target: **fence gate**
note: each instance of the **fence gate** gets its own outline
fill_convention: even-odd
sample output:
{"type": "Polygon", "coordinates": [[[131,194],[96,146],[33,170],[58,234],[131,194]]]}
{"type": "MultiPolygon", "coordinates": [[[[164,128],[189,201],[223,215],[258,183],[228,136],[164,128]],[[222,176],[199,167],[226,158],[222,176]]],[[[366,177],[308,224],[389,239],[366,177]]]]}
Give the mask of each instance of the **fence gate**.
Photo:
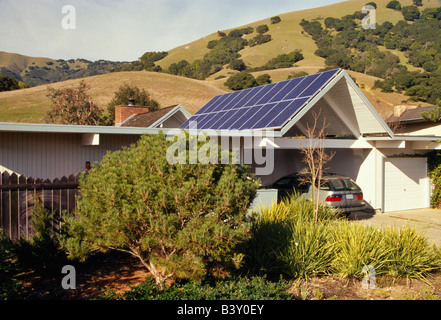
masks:
{"type": "Polygon", "coordinates": [[[79,179],[79,174],[52,180],[35,179],[14,173],[3,172],[0,176],[0,228],[11,240],[17,240],[23,237],[29,240],[32,235],[32,215],[36,201],[39,199],[43,205],[45,209],[53,213],[52,226],[53,230],[59,232],[60,230],[63,214],[73,212],[76,204],[75,200],[78,193],[79,179]]]}

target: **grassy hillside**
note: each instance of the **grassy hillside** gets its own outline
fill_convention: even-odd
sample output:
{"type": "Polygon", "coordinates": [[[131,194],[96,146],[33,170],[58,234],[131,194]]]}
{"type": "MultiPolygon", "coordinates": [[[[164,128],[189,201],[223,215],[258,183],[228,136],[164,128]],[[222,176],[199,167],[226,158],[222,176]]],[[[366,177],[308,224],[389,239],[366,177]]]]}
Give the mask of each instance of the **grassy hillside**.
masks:
{"type": "MultiPolygon", "coordinates": [[[[259,67],[272,58],[282,53],[287,53],[297,49],[301,49],[305,58],[291,68],[254,72],[255,77],[264,73],[269,73],[273,82],[285,80],[291,74],[301,71],[305,71],[310,74],[315,73],[325,66],[324,59],[313,54],[317,47],[315,43],[299,24],[302,19],[322,21],[329,16],[337,18],[359,11],[368,0],[351,0],[323,7],[300,11],[280,14],[281,22],[272,25],[269,18],[239,28],[250,26],[254,28],[262,24],[267,24],[273,41],[253,47],[248,46],[239,52],[248,67],[259,67]]],[[[221,75],[229,77],[234,71],[224,68],[204,81],[202,81],[161,73],[142,71],[119,72],[96,76],[85,77],[84,79],[91,87],[91,96],[100,107],[105,108],[116,90],[125,82],[144,88],[164,107],[179,103],[193,114],[214,96],[227,91],[223,84],[227,78],[215,79],[221,75]]],[[[42,122],[45,114],[52,104],[46,96],[48,86],[42,85],[24,90],[0,93],[0,121],[15,122],[42,122]]],[[[387,93],[372,89],[376,77],[350,71],[350,73],[356,80],[361,89],[384,119],[392,113],[393,107],[409,97],[399,93],[387,93]]],[[[0,67],[7,65],[13,70],[29,70],[29,67],[58,67],[62,64],[67,65],[69,69],[82,69],[87,62],[82,60],[58,61],[46,58],[34,58],[0,52],[0,67]]],[[[206,47],[210,40],[219,39],[219,35],[215,33],[196,41],[169,51],[168,56],[155,63],[166,70],[170,64],[185,60],[192,62],[203,57],[210,50],[206,47]]],[[[402,19],[402,13],[385,8],[389,0],[376,0],[377,7],[376,16],[378,24],[388,21],[395,23],[402,19]]],[[[51,85],[56,89],[68,86],[76,86],[80,80],[69,80],[51,85]]],[[[407,59],[402,52],[381,48],[398,55],[402,63],[412,70],[418,69],[408,64],[407,59]]],[[[434,7],[441,6],[441,0],[423,0],[424,7],[434,7]]],[[[403,6],[412,4],[412,0],[400,0],[403,6]]],[[[243,37],[251,38],[256,35],[256,31],[243,37]]],[[[223,31],[228,33],[232,29],[223,31]]]]}
{"type": "MultiPolygon", "coordinates": [[[[106,108],[107,104],[112,98],[114,93],[122,84],[127,83],[146,89],[151,94],[152,98],[156,100],[160,103],[161,107],[165,107],[176,104],[180,104],[186,108],[189,112],[194,113],[213,97],[224,92],[216,83],[202,81],[160,73],[141,71],[137,72],[133,71],[131,72],[120,72],[83,78],[86,83],[91,87],[90,93],[93,100],[102,108],[106,108]]],[[[0,122],[16,122],[41,123],[46,113],[51,108],[51,101],[46,97],[48,86],[43,85],[32,88],[5,92],[0,92],[0,122]]],[[[53,84],[50,86],[56,89],[67,87],[76,87],[82,79],[76,79],[53,84]]]]}
{"type": "Polygon", "coordinates": [[[34,65],[43,67],[47,62],[51,62],[55,63],[56,61],[52,59],[48,58],[36,57],[31,57],[18,54],[0,51],[0,66],[5,67],[11,67],[11,68],[15,67],[16,70],[22,70],[26,69],[30,65],[34,65]]]}
{"type": "MultiPolygon", "coordinates": [[[[313,54],[317,47],[311,37],[303,31],[303,29],[299,24],[302,19],[309,20],[317,20],[321,21],[328,16],[339,18],[356,11],[360,11],[369,0],[350,0],[326,6],[311,9],[279,14],[282,20],[280,23],[272,25],[269,18],[239,27],[239,28],[252,26],[254,28],[262,24],[267,24],[272,38],[270,42],[254,47],[248,47],[240,51],[241,57],[248,67],[257,67],[262,65],[272,58],[282,53],[288,53],[297,49],[302,50],[305,59],[297,63],[299,66],[318,67],[324,67],[324,59],[313,54]]],[[[209,50],[207,47],[208,42],[219,38],[218,33],[214,33],[205,37],[188,44],[181,46],[169,51],[168,56],[156,63],[166,70],[170,64],[185,60],[191,62],[197,59],[201,59],[209,50]]],[[[395,24],[398,21],[403,19],[402,13],[386,8],[387,3],[391,0],[374,0],[377,5],[376,18],[378,24],[389,21],[395,24]]],[[[437,0],[423,0],[423,8],[441,6],[441,1],[437,0]]],[[[411,5],[413,0],[400,0],[401,6],[411,5]]],[[[254,32],[243,37],[248,39],[253,37],[258,33],[254,32]]],[[[225,74],[228,70],[224,70],[210,77],[213,78],[221,74],[225,74]]],[[[233,29],[223,30],[227,33],[233,29]]]]}
{"type": "MultiPolygon", "coordinates": [[[[133,71],[131,72],[120,72],[83,78],[85,82],[91,86],[90,94],[95,102],[102,108],[106,108],[107,104],[112,98],[115,91],[124,83],[128,83],[146,89],[154,99],[160,103],[161,107],[165,107],[176,104],[180,104],[193,114],[212,98],[227,91],[223,85],[225,79],[202,81],[161,73],[142,71],[133,71]]],[[[0,92],[0,122],[13,122],[42,123],[45,115],[51,106],[51,101],[46,97],[48,86],[43,85],[27,89],[5,92],[0,92]]],[[[350,75],[354,77],[364,93],[384,119],[391,114],[394,105],[400,104],[401,101],[407,99],[404,95],[396,93],[386,93],[370,89],[378,78],[350,71],[350,75]]],[[[273,82],[285,80],[288,74],[300,71],[305,71],[311,74],[318,71],[319,67],[295,67],[293,68],[256,72],[255,76],[265,73],[270,74],[273,82]]],[[[81,80],[77,79],[56,83],[50,86],[56,89],[67,87],[76,87],[81,80]]]]}
{"type": "Polygon", "coordinates": [[[114,69],[123,65],[125,63],[102,60],[93,62],[83,59],[76,59],[66,60],[60,59],[56,60],[42,57],[30,57],[15,53],[11,53],[0,51],[0,75],[5,75],[27,83],[33,86],[52,83],[72,79],[107,73],[114,69]]]}

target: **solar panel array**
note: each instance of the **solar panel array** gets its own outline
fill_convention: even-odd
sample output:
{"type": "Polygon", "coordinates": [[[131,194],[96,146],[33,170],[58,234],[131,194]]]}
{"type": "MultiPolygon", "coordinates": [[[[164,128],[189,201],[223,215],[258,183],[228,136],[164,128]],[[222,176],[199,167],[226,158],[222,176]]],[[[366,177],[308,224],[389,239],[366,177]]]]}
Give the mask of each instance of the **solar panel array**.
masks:
{"type": "Polygon", "coordinates": [[[220,95],[215,97],[204,106],[197,112],[186,122],[180,127],[184,129],[195,129],[190,127],[190,123],[197,125],[197,129],[210,129],[219,130],[226,129],[230,130],[265,129],[271,128],[276,129],[282,127],[316,95],[341,69],[336,69],[311,75],[243,90],[220,95]]]}

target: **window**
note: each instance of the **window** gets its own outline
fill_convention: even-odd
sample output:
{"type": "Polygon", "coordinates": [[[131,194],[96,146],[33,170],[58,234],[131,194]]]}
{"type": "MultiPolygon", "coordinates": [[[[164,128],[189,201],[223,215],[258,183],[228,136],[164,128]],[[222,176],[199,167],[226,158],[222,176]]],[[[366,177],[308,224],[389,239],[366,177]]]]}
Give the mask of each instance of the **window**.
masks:
{"type": "Polygon", "coordinates": [[[349,179],[335,179],[333,180],[329,180],[328,182],[332,188],[333,190],[340,191],[353,191],[361,189],[351,180],[349,179]]]}
{"type": "Polygon", "coordinates": [[[281,188],[285,187],[285,188],[290,186],[291,178],[283,178],[279,180],[274,184],[278,187],[282,187],[281,188]]]}

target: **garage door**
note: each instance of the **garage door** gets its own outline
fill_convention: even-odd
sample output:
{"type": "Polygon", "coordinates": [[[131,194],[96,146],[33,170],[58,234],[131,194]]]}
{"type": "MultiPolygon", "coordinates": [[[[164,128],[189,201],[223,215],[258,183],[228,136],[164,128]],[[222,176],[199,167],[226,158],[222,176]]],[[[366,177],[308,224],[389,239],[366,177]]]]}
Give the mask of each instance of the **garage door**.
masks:
{"type": "Polygon", "coordinates": [[[429,206],[429,199],[427,171],[427,158],[386,158],[384,164],[384,212],[392,211],[424,208],[429,206]]]}

